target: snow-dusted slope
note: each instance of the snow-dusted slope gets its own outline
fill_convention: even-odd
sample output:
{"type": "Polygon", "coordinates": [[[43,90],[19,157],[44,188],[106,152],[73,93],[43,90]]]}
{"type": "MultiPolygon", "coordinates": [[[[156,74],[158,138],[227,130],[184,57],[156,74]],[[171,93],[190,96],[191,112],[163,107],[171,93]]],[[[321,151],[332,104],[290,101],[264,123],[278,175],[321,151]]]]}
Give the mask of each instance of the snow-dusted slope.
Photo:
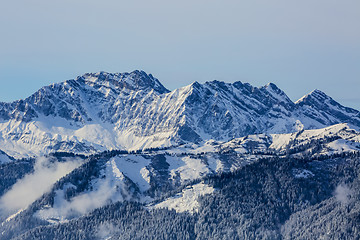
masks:
{"type": "MultiPolygon", "coordinates": [[[[360,152],[360,133],[352,129],[347,124],[339,124],[327,128],[314,130],[306,130],[290,134],[251,135],[226,142],[218,142],[213,140],[199,144],[187,144],[169,149],[150,152],[145,151],[140,154],[119,154],[114,156],[105,152],[102,156],[99,165],[90,165],[82,171],[87,173],[97,168],[101,169],[98,173],[84,178],[82,173],[72,173],[73,175],[80,174],[82,181],[89,179],[89,185],[82,191],[75,195],[70,199],[65,197],[67,192],[73,192],[77,189],[83,188],[81,181],[76,181],[77,177],[69,175],[68,180],[64,180],[61,188],[55,190],[54,204],[50,206],[45,205],[37,212],[37,216],[50,222],[64,221],[75,216],[80,216],[107,203],[121,201],[125,199],[138,201],[148,205],[149,209],[158,208],[166,208],[173,209],[179,212],[196,212],[199,206],[197,201],[200,196],[213,193],[215,189],[200,181],[208,176],[235,171],[246,165],[254,163],[260,159],[277,157],[286,159],[305,158],[309,161],[313,159],[321,159],[324,155],[331,156],[343,156],[347,153],[360,152]],[[166,195],[177,188],[177,192],[166,195]],[[162,196],[167,196],[164,198],[158,199],[162,196]]],[[[293,169],[294,178],[305,178],[313,176],[312,172],[302,169],[293,169]]]]}
{"type": "Polygon", "coordinates": [[[24,157],[45,154],[55,151],[64,151],[88,154],[111,149],[128,149],[132,150],[159,147],[164,147],[188,143],[196,143],[209,140],[226,141],[251,134],[268,133],[289,133],[304,129],[322,128],[334,124],[346,122],[360,127],[360,115],[358,111],[342,106],[324,94],[316,90],[294,104],[276,85],[271,83],[263,87],[258,88],[246,83],[236,82],[232,84],[216,81],[207,82],[203,84],[195,83],[170,92],[154,77],[142,71],[136,71],[129,73],[89,73],[75,79],[51,85],[43,88],[28,98],[10,103],[0,103],[0,146],[9,156],[24,157]]]}
{"type": "Polygon", "coordinates": [[[200,205],[198,201],[199,197],[204,195],[213,193],[215,189],[203,183],[199,183],[188,187],[185,189],[180,193],[176,194],[176,196],[171,197],[159,203],[149,207],[150,209],[157,208],[164,208],[173,209],[177,212],[183,212],[187,211],[192,213],[197,212],[200,205]]]}
{"type": "Polygon", "coordinates": [[[105,175],[110,179],[114,179],[114,176],[122,176],[132,181],[142,195],[150,189],[155,188],[160,188],[166,186],[181,186],[189,183],[194,180],[199,179],[212,174],[234,171],[261,158],[265,158],[277,156],[282,157],[292,156],[293,157],[305,157],[309,159],[321,157],[323,155],[333,156],[341,154],[360,152],[360,133],[352,129],[346,124],[339,124],[322,129],[300,131],[296,133],[287,134],[251,135],[226,142],[218,142],[213,140],[199,144],[186,144],[182,146],[151,152],[146,151],[140,154],[121,154],[115,157],[111,157],[107,165],[111,166],[105,175]]]}

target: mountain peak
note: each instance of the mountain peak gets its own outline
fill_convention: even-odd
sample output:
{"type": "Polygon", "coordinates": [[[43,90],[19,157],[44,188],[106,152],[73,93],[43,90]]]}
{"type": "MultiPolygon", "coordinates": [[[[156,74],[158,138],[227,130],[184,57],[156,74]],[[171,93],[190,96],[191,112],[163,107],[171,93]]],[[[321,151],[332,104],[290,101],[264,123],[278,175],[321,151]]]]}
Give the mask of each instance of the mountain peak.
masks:
{"type": "Polygon", "coordinates": [[[286,94],[286,93],[279,88],[275,84],[270,82],[264,86],[259,89],[264,92],[268,95],[275,99],[280,103],[281,103],[285,104],[288,109],[288,107],[292,108],[293,103],[290,99],[286,94]]]}
{"type": "Polygon", "coordinates": [[[195,88],[200,88],[201,86],[201,84],[199,82],[195,81],[189,85],[195,88]]]}
{"type": "Polygon", "coordinates": [[[311,91],[309,95],[314,96],[312,97],[323,98],[330,98],[327,94],[322,91],[318,89],[313,90],[312,93],[311,91]]]}
{"type": "Polygon", "coordinates": [[[158,79],[154,78],[152,74],[148,74],[141,70],[135,70],[129,73],[128,72],[120,73],[110,73],[102,71],[95,73],[87,73],[82,76],[78,77],[77,80],[81,79],[86,81],[93,82],[102,82],[111,83],[117,87],[124,88],[137,91],[138,90],[144,90],[153,89],[161,94],[165,93],[170,91],[162,85],[158,79]]]}
{"type": "Polygon", "coordinates": [[[315,100],[320,101],[324,101],[326,99],[332,100],[333,99],[322,91],[317,89],[316,89],[305,95],[295,102],[297,104],[301,105],[305,103],[313,102],[315,100]]]}
{"type": "Polygon", "coordinates": [[[323,92],[317,89],[304,96],[294,103],[299,107],[304,109],[306,115],[312,116],[319,122],[325,125],[332,125],[340,122],[345,123],[350,123],[356,126],[360,126],[360,114],[357,110],[343,106],[339,103],[323,92]]]}
{"type": "Polygon", "coordinates": [[[266,90],[270,93],[274,94],[275,93],[277,95],[287,95],[278,87],[277,86],[277,85],[271,82],[262,87],[261,88],[266,90]]]}
{"type": "Polygon", "coordinates": [[[273,90],[278,89],[279,89],[276,84],[275,84],[271,82],[269,82],[269,83],[264,86],[264,87],[268,89],[268,88],[275,89],[273,90]]]}

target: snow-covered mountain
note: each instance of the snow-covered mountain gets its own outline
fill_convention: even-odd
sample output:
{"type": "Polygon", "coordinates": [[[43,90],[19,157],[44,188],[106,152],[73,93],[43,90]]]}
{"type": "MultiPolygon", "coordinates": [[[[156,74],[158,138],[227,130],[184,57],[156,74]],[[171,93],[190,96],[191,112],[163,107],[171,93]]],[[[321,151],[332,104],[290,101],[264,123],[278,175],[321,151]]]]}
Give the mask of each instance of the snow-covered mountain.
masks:
{"type": "MultiPolygon", "coordinates": [[[[202,84],[196,82],[173,91],[167,90],[156,78],[140,70],[129,73],[88,73],[75,79],[44,87],[26,99],[0,105],[0,234],[2,239],[108,239],[103,236],[125,239],[155,239],[161,236],[171,239],[184,234],[181,239],[201,239],[218,238],[226,233],[225,239],[282,239],[308,231],[308,216],[316,217],[313,209],[327,210],[321,216],[332,216],[326,223],[338,226],[347,221],[352,230],[345,235],[337,234],[339,227],[325,227],[333,230],[333,236],[352,236],[357,234],[360,196],[354,194],[359,192],[360,112],[341,105],[319,90],[313,91],[294,103],[273,83],[258,88],[242,82],[228,83],[213,81],[202,84]],[[334,216],[345,216],[347,220],[332,220],[334,216]],[[140,229],[145,229],[143,236],[134,237],[140,229]],[[354,206],[345,211],[346,203],[354,206]],[[218,228],[221,233],[213,234],[218,228]],[[302,220],[298,214],[305,214],[302,220]],[[177,230],[178,226],[188,226],[177,230]],[[156,227],[150,227],[153,221],[156,227]]],[[[312,224],[310,234],[317,232],[319,228],[312,224]]],[[[323,224],[322,218],[316,222],[323,224]]]]}
{"type": "Polygon", "coordinates": [[[305,129],[315,129],[346,122],[360,128],[360,113],[356,110],[344,107],[322,92],[316,90],[294,103],[287,96],[284,92],[271,83],[265,86],[258,88],[246,83],[236,82],[231,84],[218,81],[213,81],[202,84],[196,82],[192,84],[170,92],[153,76],[142,71],[135,71],[130,73],[88,73],[74,79],[44,87],[28,98],[10,103],[0,103],[0,148],[9,155],[17,158],[40,155],[55,151],[64,151],[88,154],[113,149],[128,149],[132,150],[172,146],[187,143],[198,143],[208,140],[226,141],[251,134],[268,133],[289,133],[305,129]]]}

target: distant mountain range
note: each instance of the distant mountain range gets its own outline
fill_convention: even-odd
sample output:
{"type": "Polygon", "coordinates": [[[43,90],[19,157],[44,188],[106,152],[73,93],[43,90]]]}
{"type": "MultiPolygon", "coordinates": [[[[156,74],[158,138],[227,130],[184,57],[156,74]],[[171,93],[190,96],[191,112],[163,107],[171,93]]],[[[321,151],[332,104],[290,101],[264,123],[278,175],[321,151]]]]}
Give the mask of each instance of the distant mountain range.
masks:
{"type": "Polygon", "coordinates": [[[226,141],[251,134],[270,133],[289,133],[305,129],[315,129],[341,123],[347,123],[360,128],[360,115],[359,111],[341,105],[319,90],[315,90],[294,103],[273,82],[259,88],[254,87],[247,83],[236,82],[232,84],[214,80],[203,84],[196,83],[171,91],[167,90],[159,81],[150,74],[138,70],[130,73],[88,73],[74,79],[44,87],[26,99],[8,103],[0,103],[0,145],[2,150],[8,154],[17,158],[41,155],[56,151],[62,151],[88,154],[108,150],[120,149],[131,150],[175,146],[189,142],[196,143],[212,139],[222,141],[226,141]]]}
{"type": "Polygon", "coordinates": [[[202,84],[195,82],[185,87],[170,91],[151,75],[139,70],[128,73],[88,73],[74,79],[44,87],[28,98],[10,103],[0,103],[0,239],[192,239],[360,239],[360,111],[343,106],[319,90],[315,90],[293,103],[273,82],[259,88],[246,83],[213,81],[202,84]]]}

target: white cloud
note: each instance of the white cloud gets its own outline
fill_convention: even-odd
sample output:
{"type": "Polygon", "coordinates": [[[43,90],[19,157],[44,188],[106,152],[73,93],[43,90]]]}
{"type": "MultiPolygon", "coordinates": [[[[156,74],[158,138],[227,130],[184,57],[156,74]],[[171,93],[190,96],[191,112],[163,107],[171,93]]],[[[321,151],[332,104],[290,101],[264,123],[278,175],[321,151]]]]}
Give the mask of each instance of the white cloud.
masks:
{"type": "Polygon", "coordinates": [[[105,174],[106,178],[93,179],[90,184],[91,186],[91,191],[85,191],[74,197],[69,201],[65,199],[64,193],[68,187],[76,187],[70,185],[61,190],[57,190],[54,201],[54,205],[50,208],[46,208],[38,211],[36,215],[40,218],[51,222],[55,219],[61,222],[76,217],[83,215],[95,209],[103,206],[111,202],[123,201],[124,199],[131,199],[132,194],[127,191],[126,183],[124,181],[124,177],[122,173],[114,173],[111,162],[108,162],[105,168],[101,174],[105,174]]]}
{"type": "Polygon", "coordinates": [[[96,237],[100,239],[110,239],[111,236],[119,232],[118,230],[113,224],[109,223],[104,223],[100,225],[99,224],[98,230],[96,234],[96,237]]]}
{"type": "Polygon", "coordinates": [[[53,184],[61,178],[73,170],[81,164],[79,159],[63,162],[52,161],[45,157],[39,157],[36,161],[34,168],[34,172],[27,175],[23,178],[17,181],[10,190],[3,195],[0,201],[1,210],[11,213],[16,211],[20,209],[24,209],[45,193],[50,190],[53,184]]]}
{"type": "Polygon", "coordinates": [[[346,185],[345,184],[341,184],[336,187],[334,195],[335,195],[336,200],[345,205],[349,203],[349,199],[352,193],[351,189],[346,185]]]}
{"type": "Polygon", "coordinates": [[[99,188],[93,190],[88,192],[85,192],[73,198],[69,201],[66,200],[64,196],[64,190],[60,190],[56,191],[56,195],[54,201],[54,205],[52,208],[39,210],[36,215],[40,218],[46,220],[51,220],[58,219],[58,221],[62,222],[72,218],[80,216],[109,203],[110,199],[114,201],[118,201],[122,200],[121,194],[116,194],[116,188],[115,188],[109,184],[109,181],[104,180],[99,182],[99,188]],[[117,196],[116,200],[114,196],[117,196]]]}

